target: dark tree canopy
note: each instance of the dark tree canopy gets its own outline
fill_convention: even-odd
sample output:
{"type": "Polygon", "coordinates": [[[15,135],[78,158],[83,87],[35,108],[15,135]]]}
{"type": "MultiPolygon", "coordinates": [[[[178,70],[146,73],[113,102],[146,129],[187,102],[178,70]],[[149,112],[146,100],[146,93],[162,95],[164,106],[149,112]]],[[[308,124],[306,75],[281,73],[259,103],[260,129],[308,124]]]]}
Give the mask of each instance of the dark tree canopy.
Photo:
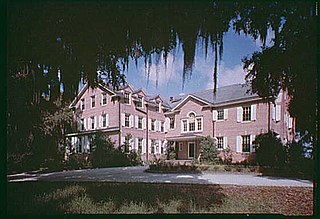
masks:
{"type": "Polygon", "coordinates": [[[67,106],[77,93],[80,79],[86,79],[92,87],[103,78],[105,83],[116,88],[125,83],[124,71],[128,69],[129,60],[144,59],[146,72],[149,77],[151,63],[159,65],[162,56],[165,61],[169,53],[176,55],[175,49],[181,44],[184,58],[182,84],[191,77],[197,44],[202,42],[206,52],[211,49],[214,55],[214,69],[212,73],[215,91],[217,78],[217,66],[223,55],[223,35],[232,28],[237,34],[242,32],[255,39],[261,39],[264,45],[261,52],[257,52],[243,59],[244,67],[248,72],[247,81],[252,84],[253,91],[266,98],[276,96],[281,88],[287,89],[292,98],[290,109],[291,116],[296,116],[300,130],[307,129],[315,135],[316,107],[316,26],[315,3],[311,1],[303,2],[284,2],[280,1],[264,2],[243,2],[215,1],[185,2],[71,2],[27,2],[9,1],[8,6],[7,32],[8,66],[7,74],[8,82],[8,142],[16,147],[24,147],[27,141],[30,146],[35,138],[43,135],[41,126],[43,114],[51,109],[55,101],[62,100],[61,108],[67,106]],[[266,40],[269,31],[274,33],[273,42],[270,46],[266,40]]]}

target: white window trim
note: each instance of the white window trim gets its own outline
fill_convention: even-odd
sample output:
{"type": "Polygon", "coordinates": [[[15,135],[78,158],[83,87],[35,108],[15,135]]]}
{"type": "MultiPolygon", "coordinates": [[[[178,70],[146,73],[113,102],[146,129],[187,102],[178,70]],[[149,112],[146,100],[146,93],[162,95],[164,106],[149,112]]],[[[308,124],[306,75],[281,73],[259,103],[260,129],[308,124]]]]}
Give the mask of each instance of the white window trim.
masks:
{"type": "Polygon", "coordinates": [[[181,133],[193,133],[202,132],[203,130],[204,123],[203,120],[203,116],[197,116],[199,117],[195,117],[195,130],[193,131],[189,131],[189,119],[186,118],[182,119],[181,120],[181,133]],[[199,119],[201,119],[201,128],[202,129],[198,130],[198,123],[197,119],[201,118],[199,119]],[[185,131],[184,132],[183,121],[186,121],[187,123],[187,130],[185,131]]]}
{"type": "Polygon", "coordinates": [[[80,109],[81,111],[85,111],[86,110],[85,103],[85,98],[84,98],[80,100],[80,109]],[[82,101],[83,103],[84,109],[82,106],[82,101]]]}
{"type": "Polygon", "coordinates": [[[107,105],[108,102],[108,98],[107,93],[101,93],[101,106],[103,106],[107,105]],[[106,98],[106,102],[107,103],[103,104],[103,98],[105,94],[106,98]]]}

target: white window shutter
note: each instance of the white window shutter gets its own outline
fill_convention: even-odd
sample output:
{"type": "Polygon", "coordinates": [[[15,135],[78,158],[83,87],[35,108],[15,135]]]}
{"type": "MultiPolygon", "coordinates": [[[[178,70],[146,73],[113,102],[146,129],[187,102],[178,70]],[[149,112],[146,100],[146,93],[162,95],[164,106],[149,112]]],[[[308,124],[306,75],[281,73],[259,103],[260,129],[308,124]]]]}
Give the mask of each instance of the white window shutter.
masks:
{"type": "Polygon", "coordinates": [[[289,117],[288,122],[288,127],[290,130],[293,126],[293,118],[291,117],[289,117]]]}
{"type": "Polygon", "coordinates": [[[87,130],[87,120],[88,119],[84,118],[84,130],[87,130]]]}
{"type": "Polygon", "coordinates": [[[135,116],[135,128],[138,128],[138,116],[135,116]]]}
{"type": "Polygon", "coordinates": [[[109,114],[106,114],[106,126],[109,127],[109,114]]]}
{"type": "Polygon", "coordinates": [[[181,123],[181,133],[183,133],[184,132],[183,121],[182,119],[180,123],[181,123]]]}
{"type": "Polygon", "coordinates": [[[151,153],[151,145],[152,147],[151,143],[151,139],[148,139],[148,143],[147,147],[148,149],[148,153],[151,153]]]}
{"type": "Polygon", "coordinates": [[[255,150],[253,146],[253,142],[255,139],[255,135],[250,135],[250,152],[254,152],[255,150]]]}
{"type": "Polygon", "coordinates": [[[241,153],[242,151],[242,137],[241,136],[237,136],[237,137],[236,141],[237,139],[236,144],[236,152],[241,153]]]}
{"type": "Polygon", "coordinates": [[[256,106],[258,105],[254,104],[252,105],[251,106],[251,121],[255,121],[256,119],[256,106]]]}
{"type": "Polygon", "coordinates": [[[228,109],[224,109],[224,119],[227,120],[228,118],[228,109]]]}
{"type": "Polygon", "coordinates": [[[166,133],[169,129],[170,127],[170,120],[167,116],[165,119],[165,123],[164,128],[166,133]]]}
{"type": "Polygon", "coordinates": [[[121,125],[124,126],[125,126],[125,114],[123,113],[121,113],[121,125]]]}
{"type": "Polygon", "coordinates": [[[131,148],[131,150],[133,150],[135,146],[134,142],[135,144],[134,139],[135,138],[131,138],[129,142],[129,144],[131,148]]]}
{"type": "Polygon", "coordinates": [[[133,124],[134,121],[133,120],[133,115],[130,115],[129,118],[129,127],[133,127],[134,122],[133,124]]]}
{"type": "Polygon", "coordinates": [[[98,118],[98,125],[97,123],[98,128],[102,127],[102,123],[103,115],[99,115],[98,118]]]}
{"type": "Polygon", "coordinates": [[[272,120],[274,120],[275,122],[276,118],[276,105],[273,104],[272,107],[272,120]]]}
{"type": "Polygon", "coordinates": [[[148,119],[148,125],[150,131],[151,129],[151,119],[148,119]]]}
{"type": "Polygon", "coordinates": [[[282,92],[279,92],[279,93],[276,99],[276,102],[279,103],[282,101],[282,92]]]}
{"type": "Polygon", "coordinates": [[[276,105],[276,121],[280,121],[281,119],[281,105],[276,105]]]}
{"type": "Polygon", "coordinates": [[[122,146],[125,142],[125,137],[123,135],[121,138],[121,144],[122,146]]]}
{"type": "Polygon", "coordinates": [[[227,141],[227,137],[223,137],[223,148],[226,149],[228,144],[227,141]]]}
{"type": "Polygon", "coordinates": [[[142,153],[146,153],[146,139],[143,139],[142,142],[142,153]]]}
{"type": "Polygon", "coordinates": [[[242,120],[242,111],[243,111],[242,107],[237,107],[237,122],[241,122],[242,120]]]}
{"type": "Polygon", "coordinates": [[[94,129],[98,128],[97,127],[98,120],[97,122],[98,119],[97,116],[94,116],[94,129]]]}
{"type": "Polygon", "coordinates": [[[217,110],[213,110],[212,113],[212,120],[215,121],[217,120],[217,110]]]}
{"type": "Polygon", "coordinates": [[[138,138],[135,138],[135,149],[138,150],[138,138]]]}
{"type": "Polygon", "coordinates": [[[145,129],[146,129],[146,118],[143,118],[142,121],[142,128],[145,129]]]}
{"type": "Polygon", "coordinates": [[[160,140],[158,140],[158,151],[160,155],[161,153],[162,141],[160,140]]]}
{"type": "Polygon", "coordinates": [[[155,120],[155,131],[159,131],[159,121],[157,120],[155,120]]]}

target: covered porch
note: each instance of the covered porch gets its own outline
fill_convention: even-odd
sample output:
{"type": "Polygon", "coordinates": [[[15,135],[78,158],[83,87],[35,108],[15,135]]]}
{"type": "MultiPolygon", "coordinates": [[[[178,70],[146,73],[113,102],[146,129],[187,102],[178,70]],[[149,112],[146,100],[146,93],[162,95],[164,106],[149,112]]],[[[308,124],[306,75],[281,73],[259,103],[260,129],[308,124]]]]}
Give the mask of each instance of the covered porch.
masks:
{"type": "Polygon", "coordinates": [[[182,135],[178,136],[168,137],[167,140],[171,142],[172,147],[174,147],[177,155],[177,159],[180,160],[189,160],[198,159],[200,154],[200,144],[201,140],[206,136],[195,134],[192,134],[188,135],[182,135]]]}

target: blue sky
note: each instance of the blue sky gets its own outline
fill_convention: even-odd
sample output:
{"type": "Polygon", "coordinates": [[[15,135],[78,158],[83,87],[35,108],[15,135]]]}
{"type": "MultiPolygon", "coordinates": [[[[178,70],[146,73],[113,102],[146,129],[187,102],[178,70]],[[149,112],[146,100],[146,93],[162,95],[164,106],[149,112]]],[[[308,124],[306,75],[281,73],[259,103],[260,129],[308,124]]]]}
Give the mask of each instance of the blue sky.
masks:
{"type": "MultiPolygon", "coordinates": [[[[156,87],[156,65],[152,63],[151,67],[149,83],[148,84],[143,59],[138,59],[138,66],[136,67],[134,60],[130,61],[128,71],[125,71],[127,82],[131,84],[135,89],[142,88],[150,95],[159,94],[167,100],[170,96],[176,96],[182,93],[186,94],[203,90],[213,88],[213,69],[214,57],[212,52],[209,48],[207,59],[205,59],[204,50],[201,46],[197,46],[194,66],[191,79],[186,81],[183,90],[182,86],[183,54],[181,47],[177,48],[175,57],[171,54],[169,54],[167,68],[165,71],[164,62],[160,65],[158,83],[158,87],[156,87]]],[[[218,69],[218,87],[224,86],[237,83],[245,83],[244,79],[245,73],[242,68],[242,64],[241,59],[251,54],[255,51],[260,51],[261,44],[259,40],[256,41],[249,37],[236,34],[231,30],[224,35],[224,49],[222,59],[218,69]]]]}

